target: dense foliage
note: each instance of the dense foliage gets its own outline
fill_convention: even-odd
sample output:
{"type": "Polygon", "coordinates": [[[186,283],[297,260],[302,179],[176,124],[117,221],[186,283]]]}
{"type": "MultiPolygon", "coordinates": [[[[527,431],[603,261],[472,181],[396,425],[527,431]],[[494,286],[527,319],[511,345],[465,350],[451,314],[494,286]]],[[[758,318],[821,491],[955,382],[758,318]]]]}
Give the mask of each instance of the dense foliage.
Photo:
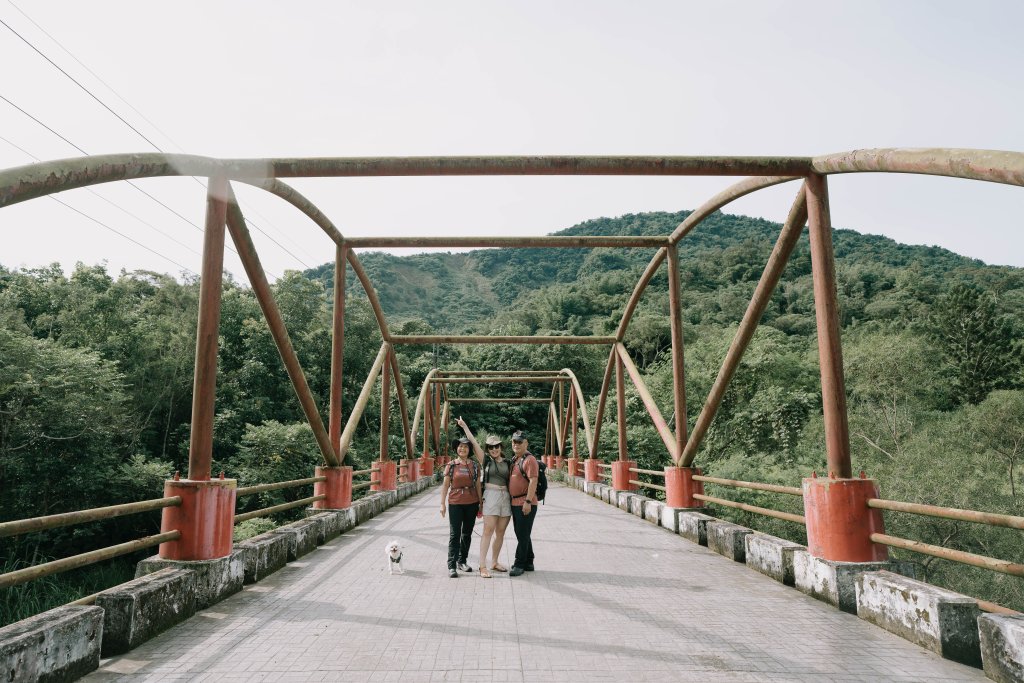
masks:
{"type": "MultiPolygon", "coordinates": [[[[988,266],[937,248],[905,246],[884,238],[842,230],[834,232],[854,466],[879,479],[886,498],[1024,514],[1024,362],[1024,269],[988,266]]],[[[105,267],[80,265],[67,277],[56,267],[0,271],[0,519],[8,520],[157,497],[165,477],[186,470],[198,284],[150,272],[108,274],[105,267]]],[[[397,257],[378,253],[360,254],[396,333],[613,334],[634,284],[653,253],[647,249],[495,250],[397,257]]],[[[794,485],[825,463],[809,247],[800,243],[699,453],[697,464],[716,475],[794,485]]],[[[224,288],[213,465],[244,485],[307,477],[320,458],[251,290],[229,281],[224,288]]],[[[689,421],[696,420],[779,230],[777,223],[717,213],[680,244],[689,421]]],[[[588,397],[597,397],[608,349],[559,346],[400,347],[403,384],[413,399],[430,367],[502,370],[573,368],[588,397]]],[[[329,385],[332,263],[305,273],[289,272],[272,287],[312,389],[325,412],[329,385]]],[[[1,566],[9,569],[156,532],[159,515],[148,514],[0,540],[1,566]]],[[[664,415],[672,416],[667,280],[662,267],[638,307],[625,341],[664,415]]],[[[890,513],[886,520],[892,534],[1021,562],[1020,532],[890,513]]],[[[95,590],[131,573],[129,560],[0,592],[0,623],[95,590]]],[[[352,406],[380,345],[380,335],[359,283],[348,273],[344,407],[352,406]]],[[[916,556],[931,581],[1024,610],[1022,580],[916,556]]],[[[461,412],[478,432],[530,429],[537,451],[543,443],[546,409],[533,403],[493,408],[476,405],[461,412]]],[[[626,397],[631,454],[645,468],[661,468],[669,459],[633,388],[626,397]]],[[[668,234],[688,213],[635,215],[589,221],[561,234],[668,234]]],[[[357,430],[349,462],[364,467],[377,454],[378,391],[357,430]]],[[[550,386],[452,386],[453,396],[549,396],[550,386]]],[[[800,540],[800,529],[790,524],[722,509],[720,513],[762,530],[800,540]]],[[[776,495],[717,491],[762,506],[799,511],[799,501],[776,495]]],[[[244,502],[251,510],[309,494],[289,489],[252,497],[244,502]]],[[[615,410],[611,404],[602,432],[601,456],[614,458],[615,410]]],[[[391,452],[403,453],[396,403],[391,428],[391,452]]],[[[269,522],[253,519],[238,531],[258,534],[269,522]]]]}

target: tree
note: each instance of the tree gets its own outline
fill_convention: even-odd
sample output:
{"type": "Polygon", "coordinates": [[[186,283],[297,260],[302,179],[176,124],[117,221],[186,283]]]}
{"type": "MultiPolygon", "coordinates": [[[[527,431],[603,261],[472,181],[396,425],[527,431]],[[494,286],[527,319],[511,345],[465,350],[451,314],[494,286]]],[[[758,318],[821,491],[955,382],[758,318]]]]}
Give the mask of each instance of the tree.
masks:
{"type": "Polygon", "coordinates": [[[940,298],[929,319],[931,333],[949,367],[954,390],[953,397],[956,403],[978,404],[993,388],[1006,388],[1019,370],[1021,362],[1021,348],[1014,335],[1013,325],[1007,317],[999,314],[995,297],[982,291],[974,285],[959,283],[952,286],[944,296],[940,298]]]}

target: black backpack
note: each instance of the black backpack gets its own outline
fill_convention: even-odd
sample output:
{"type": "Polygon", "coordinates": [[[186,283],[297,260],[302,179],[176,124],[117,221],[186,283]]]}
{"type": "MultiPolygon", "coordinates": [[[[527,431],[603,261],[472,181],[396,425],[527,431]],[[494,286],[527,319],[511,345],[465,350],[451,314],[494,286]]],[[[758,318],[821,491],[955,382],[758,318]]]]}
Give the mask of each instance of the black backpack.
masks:
{"type": "MultiPolygon", "coordinates": [[[[547,465],[541,460],[534,456],[538,464],[538,481],[535,494],[538,500],[543,503],[545,500],[546,492],[548,488],[548,482],[546,476],[547,465]]],[[[518,458],[518,466],[523,477],[527,478],[522,462],[524,458],[518,458]]]]}

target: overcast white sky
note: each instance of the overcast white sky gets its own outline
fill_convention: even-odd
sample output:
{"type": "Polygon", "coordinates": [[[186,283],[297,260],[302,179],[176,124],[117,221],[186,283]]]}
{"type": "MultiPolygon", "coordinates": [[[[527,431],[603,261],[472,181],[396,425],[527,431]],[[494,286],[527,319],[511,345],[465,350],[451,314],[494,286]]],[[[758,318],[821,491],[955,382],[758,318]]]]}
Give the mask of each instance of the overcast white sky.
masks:
{"type": "MultiPolygon", "coordinates": [[[[164,150],[223,157],[509,154],[812,155],[869,147],[959,147],[1024,151],[1024,128],[1021,124],[1024,3],[1006,1],[834,2],[809,1],[691,2],[410,2],[39,2],[0,0],[0,35],[0,94],[91,154],[154,151],[150,145],[71,82],[10,30],[21,34],[164,150]],[[137,113],[61,48],[61,44],[136,109],[137,113]]],[[[735,178],[544,178],[336,179],[294,181],[348,235],[545,234],[593,217],[694,208],[735,178]]],[[[147,179],[136,184],[182,217],[123,183],[63,193],[58,198],[146,246],[151,252],[46,197],[0,210],[0,263],[8,267],[107,262],[112,272],[141,268],[174,273],[199,270],[205,189],[188,179],[147,179]]],[[[1024,188],[942,178],[859,174],[831,178],[833,224],[912,243],[938,245],[993,263],[1024,266],[1024,188]]],[[[254,234],[266,268],[272,275],[332,260],[334,248],[315,226],[281,201],[247,188],[238,188],[246,216],[274,239],[254,234]]],[[[0,99],[0,169],[46,159],[81,156],[74,148],[0,99]]],[[[797,185],[789,184],[735,202],[726,211],[783,220],[797,185]]],[[[226,268],[241,276],[237,259],[229,253],[226,268]]]]}

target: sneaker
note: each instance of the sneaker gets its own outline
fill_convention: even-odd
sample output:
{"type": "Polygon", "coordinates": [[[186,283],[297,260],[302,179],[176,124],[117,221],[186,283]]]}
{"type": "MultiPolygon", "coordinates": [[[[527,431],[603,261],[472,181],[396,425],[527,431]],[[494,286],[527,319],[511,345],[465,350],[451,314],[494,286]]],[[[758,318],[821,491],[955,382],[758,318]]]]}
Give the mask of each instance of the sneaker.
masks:
{"type": "Polygon", "coordinates": [[[465,562],[461,562],[457,564],[458,570],[465,572],[473,572],[473,569],[465,562]]]}
{"type": "Polygon", "coordinates": [[[453,568],[449,570],[449,577],[452,578],[458,578],[458,574],[457,569],[453,568]]]}
{"type": "Polygon", "coordinates": [[[521,576],[524,572],[524,568],[516,566],[513,566],[508,574],[512,577],[521,576]]]}
{"type": "Polygon", "coordinates": [[[531,572],[535,571],[534,564],[530,564],[523,567],[523,570],[527,572],[531,572]]]}

